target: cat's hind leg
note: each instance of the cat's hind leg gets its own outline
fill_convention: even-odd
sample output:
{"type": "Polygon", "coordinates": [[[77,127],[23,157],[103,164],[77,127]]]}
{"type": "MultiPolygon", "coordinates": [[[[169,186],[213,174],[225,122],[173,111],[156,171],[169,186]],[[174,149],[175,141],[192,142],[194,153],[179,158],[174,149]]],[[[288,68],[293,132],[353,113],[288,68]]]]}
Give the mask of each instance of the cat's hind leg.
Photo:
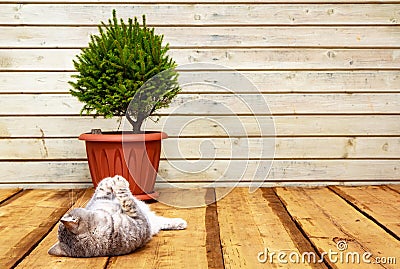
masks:
{"type": "Polygon", "coordinates": [[[156,234],[159,230],[182,230],[187,228],[187,223],[184,219],[178,218],[169,218],[161,216],[156,215],[154,214],[150,219],[151,222],[153,226],[158,228],[155,231],[156,234]]]}
{"type": "Polygon", "coordinates": [[[168,218],[156,215],[149,207],[148,205],[133,196],[129,189],[129,183],[122,176],[118,176],[113,177],[114,183],[114,192],[121,205],[123,210],[128,216],[132,217],[136,217],[139,210],[147,217],[150,223],[152,236],[156,234],[161,230],[179,230],[186,229],[187,225],[186,221],[180,218],[168,218]]]}
{"type": "Polygon", "coordinates": [[[112,185],[113,191],[121,206],[124,213],[133,218],[136,218],[138,215],[138,207],[136,201],[129,188],[129,184],[127,180],[121,176],[116,175],[112,179],[112,185]]]}
{"type": "Polygon", "coordinates": [[[114,195],[113,192],[112,185],[113,187],[113,182],[111,177],[107,177],[100,181],[100,182],[97,186],[94,194],[90,200],[87,205],[87,207],[90,207],[93,202],[98,199],[101,199],[112,200],[114,195]]]}

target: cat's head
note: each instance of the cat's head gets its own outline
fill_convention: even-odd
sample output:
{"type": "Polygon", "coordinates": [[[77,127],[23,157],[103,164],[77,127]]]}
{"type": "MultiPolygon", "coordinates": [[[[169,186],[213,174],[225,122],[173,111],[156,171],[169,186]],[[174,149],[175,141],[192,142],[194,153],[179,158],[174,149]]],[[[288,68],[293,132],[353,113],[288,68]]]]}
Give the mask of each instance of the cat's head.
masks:
{"type": "Polygon", "coordinates": [[[88,223],[89,225],[89,219],[91,216],[91,212],[83,208],[75,208],[68,213],[63,216],[60,221],[60,225],[63,225],[67,231],[73,234],[81,234],[87,232],[89,228],[88,223]]]}
{"type": "MultiPolygon", "coordinates": [[[[85,233],[89,231],[90,227],[91,212],[83,208],[76,208],[71,211],[63,216],[60,221],[59,234],[59,240],[62,241],[66,237],[74,237],[85,233]],[[61,238],[60,236],[61,233],[61,238]]],[[[48,253],[51,255],[60,256],[70,256],[60,244],[58,241],[53,247],[49,249],[48,253]]]]}

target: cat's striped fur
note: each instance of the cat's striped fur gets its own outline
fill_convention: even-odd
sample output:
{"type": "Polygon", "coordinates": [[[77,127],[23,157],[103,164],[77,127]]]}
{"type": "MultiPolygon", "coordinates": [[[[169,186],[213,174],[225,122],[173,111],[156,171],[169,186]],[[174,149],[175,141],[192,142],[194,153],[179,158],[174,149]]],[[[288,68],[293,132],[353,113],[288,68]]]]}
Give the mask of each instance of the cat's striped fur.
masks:
{"type": "Polygon", "coordinates": [[[62,217],[58,232],[58,242],[49,250],[49,254],[59,256],[82,257],[109,256],[121,255],[130,253],[146,244],[153,236],[163,229],[185,229],[187,225],[185,220],[178,218],[167,218],[159,216],[152,212],[147,204],[135,198],[130,192],[128,183],[122,176],[116,176],[111,178],[105,178],[99,183],[93,196],[85,208],[75,208],[62,217]]]}

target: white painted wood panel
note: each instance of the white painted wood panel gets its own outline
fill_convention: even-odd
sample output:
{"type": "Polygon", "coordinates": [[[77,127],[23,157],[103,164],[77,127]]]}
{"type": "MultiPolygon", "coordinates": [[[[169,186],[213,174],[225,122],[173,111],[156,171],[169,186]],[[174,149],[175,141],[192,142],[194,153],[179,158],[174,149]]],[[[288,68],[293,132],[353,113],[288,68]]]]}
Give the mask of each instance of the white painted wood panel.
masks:
{"type": "MultiPolygon", "coordinates": [[[[276,129],[270,127],[270,117],[264,116],[259,117],[245,116],[241,117],[242,128],[237,128],[237,121],[228,116],[211,116],[206,119],[199,119],[195,116],[175,116],[171,125],[169,119],[162,116],[157,123],[149,120],[146,126],[146,130],[162,130],[168,133],[170,137],[228,137],[226,130],[230,130],[229,135],[237,137],[272,136],[310,136],[314,137],[335,136],[400,136],[400,115],[370,115],[366,116],[358,115],[336,115],[332,116],[274,116],[273,121],[276,129]]],[[[36,138],[47,137],[54,138],[58,137],[77,138],[81,133],[88,132],[93,128],[102,129],[106,131],[117,130],[119,124],[116,119],[107,119],[75,116],[77,117],[66,116],[54,117],[31,116],[27,117],[15,116],[11,117],[0,117],[0,138],[36,138]]]]}
{"type": "MultiPolygon", "coordinates": [[[[123,3],[127,3],[138,4],[136,3],[144,4],[146,3],[151,4],[155,4],[160,3],[164,4],[169,2],[172,3],[181,3],[185,4],[189,3],[193,4],[212,3],[221,3],[230,4],[234,1],[230,0],[172,0],[174,1],[156,0],[147,1],[139,0],[124,0],[123,3]]],[[[348,0],[292,0],[286,3],[294,4],[297,3],[308,3],[306,2],[315,3],[329,4],[334,3],[348,3],[348,0]]],[[[119,4],[122,2],[119,0],[74,0],[74,3],[87,3],[106,4],[111,3],[115,4],[119,4]]],[[[261,3],[283,3],[282,0],[235,0],[236,3],[261,3]]],[[[397,3],[397,0],[352,0],[351,3],[397,3]]],[[[53,3],[55,2],[51,0],[39,0],[41,1],[33,0],[10,0],[6,3],[53,3]]],[[[66,0],[60,0],[56,3],[62,3],[67,4],[72,1],[66,0]]]]}
{"type": "Polygon", "coordinates": [[[400,18],[398,4],[367,4],[363,5],[353,4],[298,4],[294,5],[272,4],[259,5],[251,4],[214,4],[210,5],[198,4],[175,4],[145,5],[141,4],[127,5],[103,4],[99,5],[91,4],[1,4],[2,14],[0,18],[0,24],[15,25],[25,24],[36,25],[97,25],[101,21],[105,21],[111,16],[112,10],[116,9],[119,16],[125,18],[147,14],[147,24],[164,25],[271,25],[356,25],[381,24],[398,25],[400,18]]]}
{"type": "MultiPolygon", "coordinates": [[[[305,93],[311,92],[320,93],[346,93],[361,92],[365,93],[369,92],[373,93],[386,92],[400,92],[400,71],[377,71],[270,71],[243,71],[237,75],[232,75],[234,77],[242,76],[250,81],[257,89],[245,87],[232,87],[236,93],[294,93],[298,92],[305,93]]],[[[0,72],[0,93],[67,93],[71,87],[68,83],[71,79],[72,72],[0,72]]],[[[182,93],[225,93],[228,91],[220,87],[215,87],[212,85],[225,85],[231,77],[231,72],[217,71],[205,71],[201,72],[190,72],[180,73],[189,78],[188,81],[212,84],[207,87],[183,87],[182,93]]]]}
{"type": "MultiPolygon", "coordinates": [[[[206,47],[327,47],[367,47],[371,48],[382,47],[398,47],[400,36],[400,26],[342,27],[338,26],[326,27],[317,26],[307,27],[296,27],[295,32],[293,27],[228,27],[157,27],[154,32],[164,35],[164,42],[168,42],[172,48],[191,47],[201,48],[206,47]]],[[[75,48],[87,47],[91,34],[98,34],[98,27],[56,27],[52,26],[44,27],[24,26],[20,27],[0,26],[0,32],[3,36],[0,40],[0,47],[5,48],[75,48]]]]}
{"type": "MultiPolygon", "coordinates": [[[[400,105],[400,93],[392,94],[366,94],[359,93],[355,94],[265,94],[261,95],[255,94],[209,94],[205,95],[195,94],[180,94],[172,101],[169,108],[160,109],[156,114],[163,115],[167,115],[171,117],[178,115],[226,115],[230,116],[251,115],[264,115],[277,114],[282,115],[305,114],[398,114],[400,105]]],[[[83,105],[74,97],[67,94],[28,94],[20,95],[4,94],[0,96],[3,103],[0,107],[0,115],[79,115],[81,109],[83,105]]]]}
{"type": "Polygon", "coordinates": [[[400,165],[398,161],[362,160],[309,160],[305,161],[299,160],[293,160],[283,161],[275,160],[272,165],[270,172],[267,178],[264,177],[264,173],[256,174],[255,172],[259,166],[261,170],[270,168],[270,161],[231,161],[217,160],[212,162],[208,161],[187,162],[185,161],[161,162],[159,172],[161,177],[170,179],[170,182],[177,181],[210,181],[226,181],[237,182],[242,175],[243,181],[253,181],[284,180],[288,181],[295,180],[333,180],[331,179],[351,180],[356,178],[366,180],[398,180],[400,175],[400,165]],[[209,169],[201,171],[205,167],[209,169]],[[198,170],[203,172],[196,173],[198,170]]]}
{"type": "MultiPolygon", "coordinates": [[[[267,49],[256,48],[252,49],[171,49],[169,53],[176,61],[180,65],[206,62],[241,70],[288,70],[293,69],[297,70],[324,69],[328,70],[343,69],[349,70],[358,69],[398,69],[400,66],[400,49],[372,49],[368,50],[360,49],[294,49],[282,48],[267,49]]],[[[73,65],[72,61],[81,51],[77,49],[49,49],[45,50],[23,49],[0,49],[0,71],[73,71],[73,65]]],[[[198,70],[199,66],[193,66],[193,68],[198,70]]]]}
{"type": "MultiPolygon", "coordinates": [[[[254,177],[254,170],[261,164],[257,161],[252,161],[234,160],[230,161],[222,160],[217,160],[211,163],[208,169],[202,172],[196,173],[192,173],[197,169],[206,167],[210,164],[209,160],[195,162],[175,161],[174,165],[178,165],[184,168],[187,168],[186,172],[176,170],[166,161],[161,161],[159,172],[160,176],[172,182],[218,182],[222,183],[229,182],[233,182],[243,171],[243,167],[247,169],[244,172],[242,182],[249,182],[253,177],[256,182],[281,181],[285,181],[282,183],[293,181],[300,181],[304,182],[313,181],[364,181],[365,184],[369,181],[398,181],[400,174],[400,163],[396,160],[290,160],[274,161],[268,178],[260,178],[254,177]],[[232,168],[228,173],[223,174],[230,163],[232,168]]],[[[0,180],[1,184],[14,183],[28,183],[32,184],[43,183],[83,183],[90,182],[90,175],[86,161],[67,162],[63,161],[59,162],[43,162],[0,162],[0,180]]],[[[268,169],[271,161],[263,161],[260,166],[268,169]]]]}
{"type": "MultiPolygon", "coordinates": [[[[118,120],[77,116],[82,105],[68,94],[70,75],[74,72],[72,62],[81,47],[86,47],[91,33],[96,33],[99,22],[109,18],[114,7],[123,18],[147,13],[147,22],[156,27],[157,33],[163,33],[171,46],[170,54],[181,66],[191,63],[209,62],[239,70],[255,87],[242,86],[241,81],[227,77],[222,67],[213,68],[196,65],[191,80],[208,85],[185,87],[169,109],[165,109],[159,113],[165,115],[174,110],[173,116],[162,116],[158,122],[147,121],[146,130],[164,130],[171,136],[165,142],[159,174],[169,181],[182,185],[205,185],[215,182],[220,186],[232,186],[239,178],[244,180],[238,184],[245,186],[253,179],[267,186],[303,184],[373,184],[389,182],[400,182],[400,3],[394,0],[355,0],[350,2],[342,0],[299,0],[284,2],[276,0],[234,1],[199,0],[153,1],[78,0],[74,1],[13,0],[0,3],[0,163],[0,186],[40,186],[55,187],[86,186],[90,180],[83,143],[76,136],[91,129],[116,130],[119,126],[118,120]],[[269,177],[265,179],[272,158],[269,153],[275,147],[276,153],[269,177]],[[261,150],[261,173],[255,175],[261,150]],[[266,107],[267,102],[274,116],[270,116],[266,107]],[[228,87],[228,91],[217,86],[222,84],[228,87]]],[[[181,70],[182,77],[191,73],[181,70]]],[[[168,186],[160,180],[158,186],[168,186]]]]}
{"type": "MultiPolygon", "coordinates": [[[[367,158],[384,159],[396,159],[400,154],[400,138],[396,137],[327,137],[323,138],[309,137],[287,138],[214,138],[203,137],[199,138],[170,138],[163,141],[161,159],[243,159],[297,159],[363,159],[367,158]]],[[[76,138],[50,139],[38,139],[0,139],[0,160],[55,160],[86,159],[85,143],[76,138]]]]}

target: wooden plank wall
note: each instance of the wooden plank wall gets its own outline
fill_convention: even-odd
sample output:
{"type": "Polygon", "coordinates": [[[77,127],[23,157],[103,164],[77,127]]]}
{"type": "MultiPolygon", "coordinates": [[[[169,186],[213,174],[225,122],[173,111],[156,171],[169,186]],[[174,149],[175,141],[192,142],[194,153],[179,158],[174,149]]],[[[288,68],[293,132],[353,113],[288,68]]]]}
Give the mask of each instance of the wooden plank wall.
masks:
{"type": "MultiPolygon", "coordinates": [[[[274,161],[268,178],[256,177],[257,181],[265,181],[264,185],[321,184],[366,184],[400,182],[400,3],[394,0],[352,0],[297,0],[284,2],[280,0],[234,1],[200,0],[107,1],[97,0],[54,1],[40,0],[0,1],[0,186],[82,186],[90,181],[83,143],[77,140],[78,135],[93,128],[117,129],[119,124],[116,120],[95,119],[79,116],[81,104],[68,94],[68,81],[73,71],[72,60],[82,47],[86,47],[90,33],[96,33],[98,22],[109,18],[114,7],[123,18],[146,15],[148,24],[156,27],[156,32],[164,34],[171,47],[170,53],[180,65],[201,62],[208,62],[233,68],[245,76],[259,89],[269,106],[275,126],[257,126],[257,122],[270,122],[271,116],[261,100],[259,93],[249,88],[242,88],[236,94],[228,93],[218,88],[188,88],[183,91],[171,107],[160,112],[161,118],[158,123],[149,122],[149,129],[158,129],[167,121],[171,122],[165,130],[172,137],[165,141],[160,173],[167,180],[183,184],[218,180],[219,185],[233,184],[241,167],[247,166],[242,185],[251,180],[258,163],[267,168],[272,158],[271,152],[261,156],[254,153],[262,149],[268,150],[276,143],[274,161]],[[194,107],[166,116],[181,103],[204,97],[232,108],[232,114],[207,107],[194,107]],[[193,174],[176,168],[176,163],[185,167],[206,167],[193,174]],[[250,112],[235,99],[239,97],[246,99],[254,111],[250,112]],[[237,116],[244,128],[227,135],[224,129],[235,130],[237,116]],[[189,128],[179,129],[187,123],[191,123],[189,128]],[[195,120],[200,116],[212,120],[195,120]],[[237,154],[231,160],[233,149],[237,154]],[[234,168],[225,170],[230,163],[234,168]]],[[[224,70],[211,70],[222,74],[224,70]]]]}

